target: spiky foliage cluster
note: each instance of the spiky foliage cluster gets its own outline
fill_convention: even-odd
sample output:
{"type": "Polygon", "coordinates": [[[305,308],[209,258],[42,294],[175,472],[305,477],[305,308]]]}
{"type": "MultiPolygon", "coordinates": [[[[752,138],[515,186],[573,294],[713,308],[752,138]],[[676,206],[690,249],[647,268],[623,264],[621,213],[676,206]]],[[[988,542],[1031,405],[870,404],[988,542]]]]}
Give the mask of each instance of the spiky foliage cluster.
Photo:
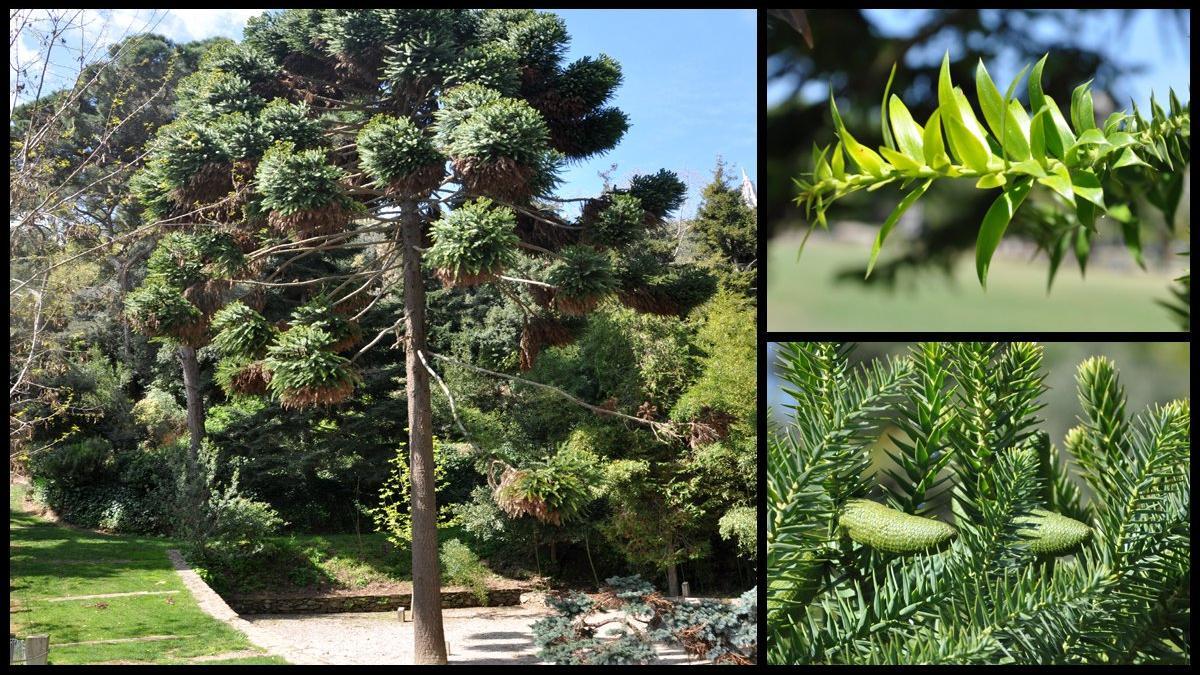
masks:
{"type": "Polygon", "coordinates": [[[376,115],[360,132],[357,140],[362,167],[378,186],[385,188],[395,186],[397,192],[403,194],[426,194],[442,182],[445,158],[433,148],[432,139],[420,128],[407,118],[398,118],[387,115],[376,115]]]}
{"type": "Polygon", "coordinates": [[[260,394],[266,392],[270,376],[263,361],[269,344],[273,341],[278,331],[261,314],[238,300],[225,306],[213,315],[211,326],[214,336],[211,343],[222,356],[216,367],[215,380],[227,394],[260,394]]]}
{"type": "Polygon", "coordinates": [[[182,117],[201,122],[211,121],[227,113],[240,112],[255,116],[267,102],[263,98],[252,92],[250,82],[236,74],[215,68],[200,70],[182,80],[177,91],[178,97],[176,104],[182,117]]]}
{"type": "Polygon", "coordinates": [[[266,354],[266,349],[276,334],[275,328],[258,312],[238,300],[227,305],[213,315],[211,326],[215,334],[211,343],[223,356],[230,357],[262,358],[266,354]]]}
{"type": "Polygon", "coordinates": [[[496,205],[487,197],[467,203],[434,222],[431,229],[432,247],[426,252],[426,259],[446,285],[470,286],[492,279],[515,261],[518,239],[514,232],[515,217],[511,209],[496,205]]]}
{"type": "Polygon", "coordinates": [[[154,337],[172,337],[186,344],[196,345],[203,340],[202,313],[184,297],[180,289],[164,283],[147,283],[133,290],[126,296],[125,315],[141,332],[154,337]]]}
{"type": "Polygon", "coordinates": [[[235,75],[249,82],[251,90],[262,87],[265,82],[278,74],[278,68],[269,56],[246,45],[229,42],[220,42],[212,46],[201,55],[200,69],[206,71],[218,71],[235,75]]]}
{"type": "Polygon", "coordinates": [[[271,375],[270,389],[281,401],[285,407],[303,407],[319,404],[333,404],[344,400],[352,391],[359,378],[347,359],[331,351],[334,340],[330,334],[315,326],[298,324],[281,333],[275,343],[269,347],[264,365],[271,375]]]}
{"type": "Polygon", "coordinates": [[[658,314],[683,316],[712,296],[717,287],[717,278],[707,270],[692,266],[665,263],[652,254],[629,251],[623,253],[621,263],[614,272],[619,287],[618,298],[624,304],[638,311],[658,314]]]}
{"type": "Polygon", "coordinates": [[[640,200],[643,208],[647,213],[658,219],[663,219],[678,209],[686,199],[686,187],[674,172],[662,168],[657,173],[646,175],[635,175],[631,180],[626,192],[640,200]]]}
{"type": "Polygon", "coordinates": [[[1138,195],[1145,195],[1173,227],[1190,153],[1190,104],[1182,104],[1171,91],[1169,114],[1152,99],[1152,118],[1145,119],[1133,104],[1133,114],[1114,112],[1098,126],[1088,81],[1072,91],[1069,123],[1056,102],[1042,91],[1042,70],[1048,55],[1035,64],[1028,78],[1029,112],[1012,95],[1029,66],[1024,67],[1002,97],[981,61],[976,70],[976,95],[988,129],[980,123],[966,95],[950,81],[948,52],[943,61],[938,86],[939,106],[923,126],[914,121],[905,104],[885,87],[881,116],[884,145],[878,153],[859,143],[845,128],[831,93],[830,107],[839,140],[833,148],[814,149],[812,172],[796,181],[799,191],[797,202],[818,225],[826,227],[826,211],[837,200],[861,189],[874,190],[894,182],[909,190],[878,232],[866,270],[869,277],[884,241],[901,216],[938,178],[976,178],[976,188],[1003,190],[983,219],[976,241],[976,268],[981,285],[985,284],[990,261],[1011,220],[1036,185],[1042,185],[1066,217],[1057,223],[1043,218],[1035,236],[1050,258],[1050,282],[1067,251],[1074,250],[1082,271],[1097,231],[1098,216],[1107,215],[1116,222],[1135,260],[1142,265],[1138,195]]]}
{"type": "Polygon", "coordinates": [[[731,603],[705,599],[692,602],[671,600],[662,596],[638,576],[606,578],[606,587],[595,598],[574,591],[548,601],[556,613],[531,625],[541,659],[563,665],[646,665],[658,658],[654,646],[656,642],[681,646],[691,657],[702,658],[716,664],[749,665],[755,663],[757,648],[757,592],[753,588],[731,603]],[[600,625],[615,627],[597,629],[597,614],[616,611],[619,617],[600,625]]]}
{"type": "Polygon", "coordinates": [[[274,144],[283,142],[290,143],[297,149],[315,148],[321,142],[321,129],[316,120],[310,117],[310,110],[305,103],[293,104],[282,98],[276,98],[255,116],[241,111],[223,115],[212,122],[213,127],[221,138],[226,154],[233,159],[258,158],[274,144]]]}
{"type": "Polygon", "coordinates": [[[601,202],[602,204],[593,217],[586,222],[588,240],[599,245],[619,248],[632,244],[645,233],[644,222],[646,213],[637,197],[625,194],[613,194],[601,202]]]}
{"type": "Polygon", "coordinates": [[[299,325],[315,327],[327,333],[331,338],[330,350],[336,352],[344,351],[361,340],[362,332],[357,322],[348,319],[335,311],[328,298],[319,296],[298,307],[292,311],[289,323],[294,326],[299,325]]]}
{"type": "Polygon", "coordinates": [[[547,281],[555,287],[554,301],[557,309],[568,314],[586,314],[605,296],[612,292],[616,286],[611,259],[608,254],[588,246],[577,245],[565,248],[560,253],[560,258],[551,267],[547,275],[547,281]]]}
{"type": "MultiPolygon", "coordinates": [[[[1040,348],[1033,344],[917,344],[908,356],[850,367],[849,347],[826,343],[782,343],[777,371],[793,401],[789,423],[771,425],[768,452],[768,658],[772,664],[1190,663],[1190,407],[1187,399],[1152,407],[1129,419],[1114,365],[1104,357],[1085,360],[1077,374],[1082,424],[1066,435],[1066,451],[1080,467],[1093,496],[1086,504],[1049,438],[1035,430],[1043,385],[1040,348]],[[893,554],[892,547],[871,545],[881,534],[859,532],[856,540],[837,523],[848,502],[865,498],[886,503],[908,518],[932,518],[953,526],[956,536],[948,547],[893,554]],[[903,432],[890,455],[897,469],[870,475],[871,449],[880,431],[893,423],[903,432]],[[886,474],[886,488],[873,485],[886,474]]],[[[888,535],[888,543],[907,534],[902,528],[888,535]]]]}
{"type": "Polygon", "coordinates": [[[572,448],[568,446],[547,458],[531,462],[519,468],[507,467],[494,487],[493,499],[510,517],[530,516],[541,522],[556,525],[572,522],[583,516],[586,508],[598,495],[600,476],[598,457],[590,451],[572,448]]]}
{"type": "Polygon", "coordinates": [[[557,182],[556,174],[560,160],[558,153],[550,148],[548,130],[542,116],[524,100],[481,91],[482,87],[475,85],[459,96],[448,95],[448,107],[436,113],[437,125],[436,139],[440,150],[451,158],[465,185],[477,194],[497,194],[516,200],[547,193],[557,182]]]}
{"type": "Polygon", "coordinates": [[[256,184],[263,197],[263,206],[283,216],[289,216],[298,212],[319,209],[341,203],[342,192],[339,182],[344,175],[344,170],[329,163],[324,152],[318,149],[297,151],[291,143],[280,143],[270,148],[264,155],[257,171],[256,184]]]}
{"type": "Polygon", "coordinates": [[[231,284],[225,279],[238,273],[245,264],[245,257],[229,234],[208,231],[192,234],[174,232],[164,236],[151,254],[147,264],[148,274],[143,283],[126,297],[125,315],[145,333],[154,337],[169,337],[191,346],[201,346],[207,339],[206,318],[211,316],[221,304],[231,284]]]}

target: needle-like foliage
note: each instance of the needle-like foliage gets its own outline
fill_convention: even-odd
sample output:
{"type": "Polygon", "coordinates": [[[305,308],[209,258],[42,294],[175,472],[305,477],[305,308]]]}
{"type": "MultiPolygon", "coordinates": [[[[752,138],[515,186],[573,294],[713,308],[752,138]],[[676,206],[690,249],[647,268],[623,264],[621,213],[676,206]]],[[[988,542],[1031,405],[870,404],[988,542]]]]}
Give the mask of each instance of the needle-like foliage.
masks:
{"type": "Polygon", "coordinates": [[[1088,359],[1077,372],[1082,424],[1068,433],[1063,445],[1091,488],[1092,500],[1085,504],[1058,450],[1037,427],[1043,383],[1041,348],[1035,344],[919,344],[905,357],[850,366],[848,347],[827,343],[781,343],[777,370],[790,397],[790,420],[768,424],[768,657],[770,664],[1103,664],[1190,663],[1190,406],[1184,399],[1128,417],[1115,366],[1103,358],[1088,359]],[[920,518],[938,520],[955,531],[948,544],[936,548],[896,545],[910,526],[916,538],[933,526],[920,518]],[[888,453],[896,469],[872,468],[870,449],[885,426],[894,424],[896,450],[888,453]],[[864,498],[882,505],[853,520],[855,538],[838,522],[849,503],[864,507],[864,498]],[[881,524],[880,536],[862,536],[874,518],[881,524]]]}

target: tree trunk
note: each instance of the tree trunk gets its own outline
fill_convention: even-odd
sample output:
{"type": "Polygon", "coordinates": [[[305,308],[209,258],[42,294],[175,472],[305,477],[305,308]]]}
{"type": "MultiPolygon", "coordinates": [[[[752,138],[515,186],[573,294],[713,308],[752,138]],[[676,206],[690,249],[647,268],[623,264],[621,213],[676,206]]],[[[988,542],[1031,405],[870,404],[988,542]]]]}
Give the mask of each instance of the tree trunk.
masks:
{"type": "MultiPolygon", "coordinates": [[[[677,564],[673,562],[667,566],[668,591],[668,595],[672,597],[676,597],[680,596],[680,589],[677,564]]],[[[667,549],[668,555],[674,556],[675,552],[673,537],[669,537],[667,541],[667,549]]]]}
{"type": "Polygon", "coordinates": [[[205,412],[200,390],[200,378],[199,367],[195,347],[182,345],[177,349],[181,366],[186,397],[187,424],[189,432],[189,444],[185,462],[185,481],[187,492],[186,502],[180,506],[184,510],[182,522],[193,524],[192,531],[196,532],[196,528],[202,524],[195,519],[200,516],[204,503],[207,499],[199,465],[199,455],[205,428],[205,412]]]}
{"type": "Polygon", "coordinates": [[[676,564],[672,563],[667,567],[668,587],[668,594],[672,597],[680,597],[680,587],[678,575],[678,569],[676,564]]]}
{"type": "Polygon", "coordinates": [[[590,552],[590,546],[587,532],[585,529],[585,550],[595,584],[596,590],[599,590],[600,584],[590,552]]]}
{"type": "Polygon", "coordinates": [[[435,485],[429,377],[417,353],[426,351],[425,321],[425,297],[419,250],[421,221],[414,202],[405,203],[402,230],[402,251],[406,330],[406,390],[408,403],[409,447],[411,459],[412,591],[415,660],[417,664],[446,664],[447,658],[442,621],[436,516],[435,485]]]}

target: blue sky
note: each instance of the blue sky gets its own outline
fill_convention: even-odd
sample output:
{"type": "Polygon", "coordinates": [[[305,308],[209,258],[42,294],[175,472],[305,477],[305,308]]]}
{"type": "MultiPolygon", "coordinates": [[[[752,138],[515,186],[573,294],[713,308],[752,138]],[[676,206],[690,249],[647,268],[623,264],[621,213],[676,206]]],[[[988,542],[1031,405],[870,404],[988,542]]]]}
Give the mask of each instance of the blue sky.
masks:
{"type": "MultiPolygon", "coordinates": [[[[598,173],[618,164],[612,179],[621,184],[632,175],[667,168],[677,172],[689,187],[689,197],[680,214],[691,215],[699,204],[699,191],[710,179],[717,155],[722,155],[738,177],[743,168],[757,184],[757,24],[754,10],[553,10],[565,19],[571,39],[567,60],[606,53],[621,63],[625,79],[612,102],[628,114],[632,126],[619,146],[605,155],[567,167],[560,197],[590,196],[598,193],[603,183],[598,173]]],[[[170,9],[166,10],[95,10],[88,19],[89,31],[103,31],[100,43],[111,43],[130,33],[152,30],[180,42],[219,36],[241,39],[246,19],[266,11],[259,9],[170,9]]],[[[10,80],[14,58],[34,55],[33,44],[18,44],[10,48],[10,80]]],[[[58,69],[66,75],[72,71],[70,64],[52,59],[51,75],[58,69]]]]}
{"type": "MultiPolygon", "coordinates": [[[[1030,27],[1042,40],[1078,42],[1083,46],[1099,50],[1113,63],[1140,66],[1144,72],[1128,74],[1122,78],[1121,86],[1131,96],[1143,113],[1149,112],[1151,90],[1164,108],[1169,87],[1174,89],[1181,101],[1190,101],[1190,44],[1185,44],[1176,26],[1167,22],[1163,11],[1138,11],[1130,17],[1131,24],[1123,36],[1117,38],[1117,23],[1126,19],[1114,11],[1086,11],[1082,16],[1084,29],[1077,35],[1064,35],[1056,23],[1044,19],[1034,22],[1030,27]]],[[[881,35],[901,38],[911,36],[926,20],[930,10],[904,9],[873,9],[863,11],[881,35]]],[[[985,64],[1002,92],[1024,64],[1010,58],[985,64]]],[[[920,58],[924,63],[940,60],[945,49],[950,49],[952,59],[962,45],[948,43],[935,45],[921,53],[911,52],[908,59],[920,58]]],[[[801,95],[812,102],[828,97],[827,83],[813,82],[801,90],[801,95]]],[[[791,86],[769,87],[768,104],[774,104],[791,91],[791,86]]],[[[1128,99],[1116,101],[1118,110],[1130,108],[1128,99]]],[[[1190,32],[1190,10],[1188,20],[1190,32]]]]}

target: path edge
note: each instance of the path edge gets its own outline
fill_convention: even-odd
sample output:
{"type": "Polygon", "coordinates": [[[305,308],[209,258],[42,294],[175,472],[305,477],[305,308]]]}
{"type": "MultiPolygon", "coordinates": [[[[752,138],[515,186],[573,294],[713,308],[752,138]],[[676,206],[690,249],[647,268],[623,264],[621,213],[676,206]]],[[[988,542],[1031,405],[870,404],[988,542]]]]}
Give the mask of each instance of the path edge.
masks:
{"type": "Polygon", "coordinates": [[[293,664],[335,665],[306,653],[299,654],[293,645],[287,644],[269,632],[255,626],[244,619],[227,604],[192,568],[177,549],[167,549],[167,555],[174,569],[203,612],[241,632],[252,644],[274,656],[279,656],[293,664]]]}

